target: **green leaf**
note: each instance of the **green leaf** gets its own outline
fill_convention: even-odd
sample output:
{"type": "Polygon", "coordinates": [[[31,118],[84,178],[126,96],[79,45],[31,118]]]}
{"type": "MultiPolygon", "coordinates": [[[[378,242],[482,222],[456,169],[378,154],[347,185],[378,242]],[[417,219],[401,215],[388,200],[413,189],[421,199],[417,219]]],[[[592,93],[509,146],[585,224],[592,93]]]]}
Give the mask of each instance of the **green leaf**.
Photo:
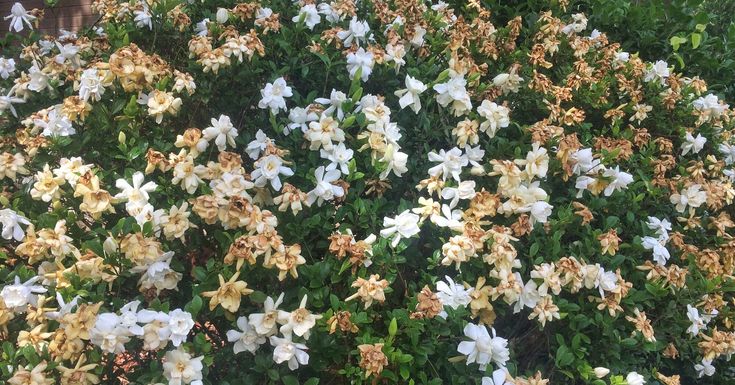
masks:
{"type": "Polygon", "coordinates": [[[288,375],[281,378],[284,385],[299,385],[299,381],[298,380],[295,376],[291,375],[288,375]]]}
{"type": "Polygon", "coordinates": [[[189,303],[185,306],[185,310],[190,313],[192,314],[192,318],[196,318],[196,317],[201,309],[203,304],[203,302],[200,296],[196,295],[195,295],[189,303]]]}
{"type": "Polygon", "coordinates": [[[315,377],[313,377],[309,379],[303,384],[306,385],[318,385],[319,383],[319,379],[315,377]]]}

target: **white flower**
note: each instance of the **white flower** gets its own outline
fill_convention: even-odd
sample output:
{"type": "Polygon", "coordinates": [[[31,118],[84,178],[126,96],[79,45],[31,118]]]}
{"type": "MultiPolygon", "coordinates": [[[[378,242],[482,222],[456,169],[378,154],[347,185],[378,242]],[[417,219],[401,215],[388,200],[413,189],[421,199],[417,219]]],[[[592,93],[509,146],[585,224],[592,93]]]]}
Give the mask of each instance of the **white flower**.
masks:
{"type": "Polygon", "coordinates": [[[326,20],[332,24],[337,22],[343,20],[347,13],[343,13],[341,14],[332,7],[330,3],[325,2],[318,5],[318,10],[320,14],[325,15],[326,20]]]}
{"type": "MultiPolygon", "coordinates": [[[[735,163],[735,145],[732,145],[728,143],[721,143],[718,148],[721,153],[725,156],[724,161],[727,165],[731,165],[731,164],[735,163]]],[[[2,108],[0,108],[1,112],[2,108]]]]}
{"type": "Polygon", "coordinates": [[[197,36],[207,36],[208,34],[208,25],[210,21],[209,18],[206,18],[195,24],[195,32],[197,36]]]}
{"type": "Polygon", "coordinates": [[[443,199],[447,200],[451,200],[449,204],[449,208],[454,208],[458,203],[460,199],[466,200],[474,198],[476,194],[475,188],[476,186],[476,182],[471,180],[472,181],[461,181],[457,187],[446,187],[441,191],[441,195],[443,199]]]}
{"type": "Polygon", "coordinates": [[[683,189],[679,193],[675,193],[670,196],[670,202],[675,205],[676,210],[682,214],[685,210],[688,205],[691,211],[705,203],[707,198],[707,194],[705,191],[701,191],[701,185],[697,184],[692,184],[692,185],[683,189]]]}
{"type": "Polygon", "coordinates": [[[321,149],[320,154],[322,158],[330,161],[330,164],[326,168],[327,172],[338,168],[345,175],[349,174],[348,163],[353,157],[354,151],[346,147],[344,143],[339,143],[330,150],[321,149]]]}
{"type": "Polygon", "coordinates": [[[7,240],[13,239],[17,241],[22,241],[25,235],[21,225],[30,225],[28,219],[12,210],[7,208],[0,210],[0,225],[2,225],[2,237],[7,240]]]}
{"type": "Polygon", "coordinates": [[[228,145],[235,148],[235,139],[239,134],[231,122],[230,118],[225,115],[220,115],[219,119],[211,119],[211,126],[206,128],[203,132],[203,137],[208,141],[214,139],[215,143],[220,151],[224,151],[228,145]]]}
{"type": "Polygon", "coordinates": [[[71,313],[72,309],[77,306],[78,302],[80,298],[77,294],[69,303],[65,302],[61,294],[57,291],[56,296],[57,306],[58,310],[50,312],[46,312],[45,315],[50,319],[59,320],[67,314],[71,313]]]}
{"type": "Polygon", "coordinates": [[[316,321],[322,318],[322,315],[315,315],[305,308],[307,301],[307,295],[304,295],[298,308],[290,312],[279,310],[277,318],[278,322],[283,325],[280,328],[280,332],[285,335],[289,335],[292,333],[300,337],[309,338],[310,330],[316,325],[316,321]]]}
{"type": "Polygon", "coordinates": [[[277,114],[280,109],[287,110],[285,98],[293,95],[291,87],[289,87],[283,77],[279,77],[272,83],[267,83],[265,87],[260,91],[261,95],[261,99],[258,104],[258,107],[264,109],[269,107],[273,114],[277,114]]]}
{"type": "Polygon", "coordinates": [[[14,283],[4,286],[0,292],[0,296],[5,304],[5,306],[16,311],[24,311],[27,304],[36,305],[36,298],[35,294],[45,293],[47,289],[39,285],[33,285],[41,278],[38,276],[31,278],[22,284],[20,278],[15,275],[14,283]]]}
{"type": "Polygon", "coordinates": [[[153,29],[152,24],[152,15],[149,9],[147,1],[141,1],[142,9],[136,9],[134,12],[135,16],[134,21],[138,28],[148,27],[149,31],[153,29]]]}
{"type": "Polygon", "coordinates": [[[89,100],[94,101],[99,101],[102,94],[106,91],[101,81],[100,74],[96,68],[88,68],[83,71],[79,81],[79,95],[82,100],[87,101],[89,100]]]}
{"type": "Polygon", "coordinates": [[[544,178],[548,170],[549,157],[546,148],[540,147],[540,143],[534,142],[532,145],[532,150],[527,153],[526,159],[519,159],[514,162],[520,166],[525,166],[524,171],[530,180],[535,177],[544,178]]]}
{"type": "Polygon", "coordinates": [[[144,183],[144,174],[138,171],[133,174],[132,179],[133,184],[132,185],[122,178],[116,181],[116,187],[122,190],[120,193],[116,194],[114,198],[120,200],[127,201],[126,208],[130,213],[136,213],[148,203],[149,199],[149,193],[154,191],[158,187],[157,183],[151,182],[144,183]]]}
{"type": "Polygon", "coordinates": [[[15,30],[15,32],[21,32],[24,28],[24,22],[32,31],[33,29],[32,21],[36,20],[36,17],[28,13],[25,9],[21,3],[17,2],[12,5],[10,15],[4,17],[4,20],[10,20],[9,25],[9,31],[15,30]]]}
{"type": "Polygon", "coordinates": [[[397,74],[401,67],[406,63],[404,59],[406,52],[405,48],[403,44],[398,44],[394,45],[390,43],[386,45],[385,51],[385,55],[384,60],[386,63],[390,61],[394,62],[394,67],[397,74]]]}
{"type": "Polygon", "coordinates": [[[664,239],[669,239],[668,231],[672,231],[671,223],[666,219],[657,219],[659,218],[648,216],[648,222],[646,223],[648,228],[655,231],[657,235],[664,239]]]}
{"type": "Polygon", "coordinates": [[[492,372],[492,377],[482,377],[481,385],[502,385],[511,384],[508,382],[506,382],[507,377],[507,369],[501,368],[496,370],[492,372]]]}
{"type": "Polygon", "coordinates": [[[265,299],[264,306],[264,312],[251,314],[249,317],[249,324],[254,327],[255,331],[260,335],[265,336],[270,336],[276,334],[277,330],[277,320],[279,311],[278,307],[282,302],[284,297],[284,293],[282,293],[275,301],[270,296],[265,299]]]}
{"type": "Polygon", "coordinates": [[[0,57],[0,77],[3,79],[7,79],[15,72],[16,68],[15,64],[15,60],[11,58],[7,59],[4,57],[0,57]]]}
{"type": "Polygon", "coordinates": [[[165,347],[168,343],[170,336],[169,321],[169,317],[167,313],[154,311],[143,309],[138,314],[138,321],[144,324],[142,338],[144,343],[143,348],[146,350],[157,350],[165,347]]]}
{"type": "Polygon", "coordinates": [[[385,149],[383,157],[378,160],[387,164],[386,170],[385,168],[378,177],[382,180],[386,179],[391,171],[392,172],[399,177],[404,173],[408,171],[407,164],[408,154],[399,151],[399,146],[392,144],[388,144],[385,149]]]}
{"type": "Polygon", "coordinates": [[[474,363],[478,363],[481,371],[485,371],[488,364],[492,361],[503,369],[509,358],[509,351],[507,347],[508,341],[501,337],[497,337],[493,328],[492,330],[492,337],[485,326],[468,323],[464,329],[464,335],[473,341],[462,341],[458,346],[457,351],[462,354],[467,356],[467,365],[474,363]]]}
{"type": "Polygon", "coordinates": [[[424,37],[427,31],[427,30],[419,25],[415,25],[417,26],[414,26],[414,35],[410,41],[410,42],[413,47],[420,47],[424,45],[424,37]]]}
{"type": "Polygon", "coordinates": [[[256,331],[248,322],[248,317],[243,316],[237,319],[237,326],[240,330],[228,330],[226,334],[228,342],[234,342],[234,346],[233,349],[235,354],[245,351],[252,353],[256,352],[260,345],[266,342],[266,338],[258,333],[256,331]]]}
{"type": "MultiPolygon", "coordinates": [[[[538,292],[538,286],[533,279],[529,279],[523,287],[522,291],[520,295],[515,303],[513,311],[514,311],[514,314],[518,313],[525,307],[534,308],[541,298],[538,292]]],[[[521,275],[517,272],[514,274],[518,282],[522,283],[521,275]]]]}
{"type": "Polygon", "coordinates": [[[310,142],[310,150],[318,150],[320,147],[330,151],[333,146],[333,142],[343,142],[345,139],[345,133],[339,126],[337,121],[330,116],[322,114],[319,121],[311,122],[309,125],[309,130],[305,133],[304,138],[310,142]]]}
{"type": "Polygon", "coordinates": [[[630,58],[630,54],[629,53],[624,51],[619,51],[621,52],[617,52],[615,56],[615,62],[619,63],[623,63],[628,62],[630,58]]]}
{"type": "Polygon", "coordinates": [[[440,227],[447,227],[455,231],[461,232],[464,227],[464,223],[462,220],[462,211],[457,209],[452,211],[451,206],[444,204],[441,208],[441,215],[435,213],[431,215],[431,221],[435,224],[440,227]]]}
{"type": "Polygon", "coordinates": [[[34,125],[42,129],[41,135],[49,137],[50,136],[68,136],[76,133],[75,129],[72,127],[72,123],[66,115],[61,110],[61,105],[55,105],[48,113],[47,120],[41,119],[34,119],[34,125]]]}
{"type": "Polygon", "coordinates": [[[17,117],[17,112],[12,104],[26,103],[24,99],[13,96],[10,96],[15,92],[15,88],[11,88],[6,95],[0,95],[0,117],[6,110],[10,110],[13,116],[17,117]]]}
{"type": "Polygon", "coordinates": [[[59,54],[56,55],[54,59],[58,64],[64,64],[67,60],[72,67],[76,69],[81,65],[80,61],[79,56],[80,47],[73,44],[69,43],[63,45],[57,41],[56,45],[59,50],[59,54]]]}
{"type": "Polygon", "coordinates": [[[172,184],[180,184],[180,187],[189,194],[194,194],[200,183],[204,183],[201,177],[207,173],[207,167],[202,165],[194,165],[194,158],[190,155],[186,155],[175,164],[173,171],[172,184]]]}
{"type": "Polygon", "coordinates": [[[607,169],[603,172],[603,176],[610,179],[610,182],[604,190],[604,196],[610,196],[614,191],[626,189],[628,185],[634,180],[631,174],[619,170],[619,166],[617,166],[613,169],[607,169]]]}
{"type": "Polygon", "coordinates": [[[344,194],[344,189],[340,186],[331,183],[338,180],[340,176],[340,170],[335,170],[325,171],[324,166],[320,166],[315,171],[316,184],[315,188],[307,193],[307,204],[310,205],[316,201],[319,206],[325,201],[329,201],[337,197],[342,197],[344,194]]]}
{"type": "Polygon", "coordinates": [[[251,175],[256,187],[264,187],[268,180],[275,191],[281,191],[282,184],[278,175],[291,176],[294,174],[292,169],[283,165],[283,160],[276,155],[269,155],[256,161],[254,165],[256,168],[251,175]]]}
{"type": "Polygon", "coordinates": [[[298,23],[303,16],[303,20],[306,26],[311,30],[321,21],[321,17],[315,5],[313,4],[308,4],[301,7],[298,14],[292,18],[293,23],[298,23]]]}
{"type": "Polygon", "coordinates": [[[338,120],[344,119],[344,112],[342,109],[342,104],[348,99],[346,93],[332,89],[329,99],[325,98],[319,98],[315,99],[315,102],[324,105],[329,105],[329,107],[322,112],[322,117],[332,115],[336,110],[336,116],[338,120]]]}
{"type": "Polygon", "coordinates": [[[510,123],[509,116],[510,111],[507,107],[496,104],[485,99],[477,109],[478,114],[486,120],[480,124],[480,131],[487,133],[490,138],[494,137],[498,129],[508,127],[510,123]]]}
{"type": "Polygon", "coordinates": [[[111,313],[102,313],[97,315],[96,321],[93,327],[89,332],[90,336],[90,341],[94,344],[98,346],[104,351],[109,353],[118,354],[125,351],[124,344],[130,340],[131,333],[128,329],[120,325],[120,318],[117,314],[111,313]]]}
{"type": "Polygon", "coordinates": [[[441,149],[439,153],[431,152],[428,155],[429,160],[433,162],[442,162],[428,170],[429,175],[436,177],[440,176],[445,180],[450,176],[457,181],[460,181],[460,174],[463,167],[467,166],[469,161],[467,155],[462,153],[461,149],[455,147],[448,151],[441,149]]]}
{"type": "Polygon", "coordinates": [[[694,108],[702,112],[702,116],[700,118],[701,121],[708,121],[712,118],[718,118],[729,108],[728,104],[721,103],[716,95],[710,94],[692,101],[692,104],[694,108]]]}
{"type": "Polygon", "coordinates": [[[391,247],[396,247],[402,238],[409,238],[419,233],[420,229],[418,225],[420,218],[418,215],[412,213],[408,210],[405,210],[394,218],[384,217],[383,224],[384,230],[383,228],[380,232],[381,237],[386,238],[393,236],[391,243],[391,247]]]}
{"type": "Polygon", "coordinates": [[[28,84],[28,89],[32,91],[39,92],[45,89],[49,86],[49,76],[45,73],[34,63],[29,69],[28,72],[30,78],[30,82],[28,84]]]}
{"type": "Polygon", "coordinates": [[[169,313],[169,327],[171,334],[170,339],[174,346],[178,346],[185,341],[194,324],[191,314],[182,310],[177,308],[169,313]]]}
{"type": "MultiPolygon", "coordinates": [[[[437,297],[441,302],[443,306],[448,306],[455,310],[460,307],[466,307],[472,300],[470,295],[474,289],[472,288],[465,288],[463,285],[455,283],[449,276],[445,276],[446,282],[440,281],[436,282],[437,297]]],[[[446,312],[441,316],[446,317],[446,312]]]]}
{"type": "Polygon", "coordinates": [[[642,385],[646,383],[642,375],[641,375],[636,372],[631,372],[627,374],[626,379],[627,385],[642,385]]]}
{"type": "Polygon", "coordinates": [[[349,29],[341,31],[337,33],[337,37],[342,40],[344,46],[347,48],[351,47],[353,43],[358,46],[359,46],[361,42],[365,43],[367,40],[367,36],[370,31],[367,21],[359,21],[354,15],[349,24],[349,29]]]}
{"type": "Polygon", "coordinates": [[[530,222],[532,226],[535,222],[546,223],[548,218],[552,213],[553,206],[545,201],[536,201],[518,210],[518,212],[527,212],[531,213],[530,222]]]}
{"type": "Polygon", "coordinates": [[[143,272],[139,282],[141,289],[145,290],[155,288],[158,294],[163,290],[175,290],[179,281],[181,280],[182,274],[175,271],[169,266],[174,253],[170,251],[164,253],[154,260],[132,268],[131,271],[136,273],[143,272]]]}
{"type": "Polygon", "coordinates": [[[349,78],[352,80],[360,69],[360,78],[363,82],[367,81],[372,71],[374,64],[374,56],[371,51],[367,51],[360,47],[356,52],[352,53],[352,52],[347,55],[347,67],[349,74],[349,78]]]}
{"type": "Polygon", "coordinates": [[[700,315],[698,309],[687,304],[687,316],[691,324],[687,330],[687,331],[692,337],[696,337],[700,332],[702,330],[707,330],[707,324],[700,315]]]}
{"type": "Polygon", "coordinates": [[[517,93],[519,91],[521,83],[524,79],[519,76],[513,71],[510,73],[502,73],[498,75],[493,78],[493,82],[494,86],[500,88],[503,94],[513,93],[517,93]]]}
{"type": "Polygon", "coordinates": [[[697,373],[697,378],[701,378],[704,376],[712,376],[716,373],[716,368],[712,364],[712,360],[703,359],[700,364],[694,364],[694,368],[697,373]]]}
{"type": "Polygon", "coordinates": [[[704,145],[708,140],[699,133],[695,138],[691,133],[687,132],[685,138],[685,142],[681,144],[681,148],[682,152],[681,155],[684,156],[691,152],[695,154],[703,149],[704,145]]]}
{"type": "Polygon", "coordinates": [[[128,303],[123,306],[120,310],[120,316],[119,321],[120,325],[129,331],[132,335],[140,336],[144,334],[143,328],[139,324],[138,313],[137,309],[141,302],[137,300],[128,303]]]}
{"type": "Polygon", "coordinates": [[[288,135],[292,131],[299,129],[305,133],[308,129],[308,123],[315,121],[319,119],[319,115],[314,112],[310,111],[307,108],[295,107],[289,111],[289,115],[288,117],[290,122],[284,130],[284,135],[288,135]]]}
{"type": "Polygon", "coordinates": [[[270,340],[271,345],[274,346],[273,357],[274,362],[279,363],[288,362],[289,369],[294,370],[298,368],[300,363],[302,365],[307,365],[309,360],[309,356],[307,352],[308,348],[304,344],[292,342],[290,334],[288,334],[281,338],[271,335],[270,340]]]}
{"type": "Polygon", "coordinates": [[[164,357],[163,370],[164,377],[169,381],[169,385],[181,385],[185,384],[196,385],[203,385],[202,381],[203,377],[202,373],[203,365],[202,361],[204,357],[202,356],[194,358],[180,347],[178,349],[167,352],[164,357]]]}
{"type": "Polygon", "coordinates": [[[417,114],[421,108],[421,102],[419,95],[424,92],[427,88],[425,84],[409,75],[406,75],[405,82],[406,88],[395,91],[394,95],[400,98],[399,100],[399,104],[402,109],[410,105],[412,110],[417,114]]]}
{"type": "Polygon", "coordinates": [[[466,81],[462,75],[454,74],[447,82],[434,85],[433,88],[437,93],[436,98],[437,102],[443,107],[450,106],[450,109],[455,116],[460,116],[466,113],[472,109],[471,101],[468,93],[465,87],[466,85],[466,81]]]}
{"type": "Polygon", "coordinates": [[[572,23],[565,26],[561,29],[561,32],[568,35],[574,33],[579,33],[586,29],[587,25],[587,19],[584,14],[580,13],[572,14],[572,23]]]}
{"type": "Polygon", "coordinates": [[[668,66],[666,62],[662,60],[658,60],[646,70],[644,81],[649,82],[655,80],[659,80],[661,85],[665,85],[666,79],[669,77],[670,73],[668,66]]]}
{"type": "Polygon", "coordinates": [[[653,251],[653,258],[655,262],[661,265],[665,265],[670,257],[669,251],[666,249],[665,244],[667,239],[663,238],[655,238],[648,236],[642,238],[641,244],[645,249],[653,251]]]}

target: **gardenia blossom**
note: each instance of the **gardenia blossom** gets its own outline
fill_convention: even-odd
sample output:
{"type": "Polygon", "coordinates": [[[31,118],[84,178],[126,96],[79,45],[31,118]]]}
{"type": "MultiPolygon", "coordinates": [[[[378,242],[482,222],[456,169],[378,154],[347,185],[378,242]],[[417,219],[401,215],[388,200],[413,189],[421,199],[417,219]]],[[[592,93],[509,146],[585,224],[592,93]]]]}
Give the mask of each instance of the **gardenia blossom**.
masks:
{"type": "Polygon", "coordinates": [[[6,59],[5,57],[0,57],[0,78],[4,79],[8,79],[16,70],[15,61],[13,58],[6,59]]]}
{"type": "Polygon", "coordinates": [[[329,98],[318,98],[313,101],[320,104],[329,106],[322,113],[322,117],[326,116],[335,115],[338,120],[344,119],[344,112],[342,108],[342,104],[347,101],[348,97],[344,92],[333,89],[332,90],[329,98]]]}
{"type": "Polygon", "coordinates": [[[687,332],[693,337],[696,337],[703,330],[707,330],[707,320],[700,316],[700,314],[697,308],[687,304],[687,317],[692,324],[687,328],[687,332]]]}
{"type": "Polygon", "coordinates": [[[175,309],[169,313],[169,324],[168,326],[171,333],[170,339],[174,346],[179,346],[186,340],[189,333],[194,326],[194,322],[190,313],[183,311],[180,309],[175,309]]]}
{"type": "Polygon", "coordinates": [[[260,91],[261,95],[261,99],[258,104],[258,107],[264,109],[269,107],[273,114],[277,114],[280,109],[287,110],[285,98],[293,95],[291,87],[289,87],[283,77],[279,77],[272,83],[267,83],[265,87],[260,91]]]}
{"type": "Polygon", "coordinates": [[[38,276],[33,277],[21,284],[20,277],[16,275],[14,279],[14,283],[3,287],[0,291],[0,295],[6,307],[12,309],[17,312],[20,312],[25,310],[26,305],[36,306],[37,296],[34,294],[41,294],[47,292],[47,289],[39,285],[33,285],[41,278],[38,276]]]}
{"type": "Polygon", "coordinates": [[[236,146],[235,139],[239,134],[231,122],[229,117],[225,115],[220,115],[219,119],[211,118],[211,126],[206,128],[202,133],[205,140],[210,141],[214,139],[216,145],[219,151],[224,151],[228,145],[234,148],[236,146]]]}
{"type": "Polygon", "coordinates": [[[25,233],[21,225],[30,225],[29,220],[23,216],[10,209],[0,209],[0,225],[2,225],[2,238],[9,240],[13,239],[17,241],[22,241],[25,237],[25,233]]]}
{"type": "Polygon", "coordinates": [[[666,241],[669,239],[663,237],[655,238],[648,236],[642,238],[641,244],[644,248],[648,250],[652,250],[653,254],[653,259],[656,263],[661,265],[665,265],[670,258],[669,251],[665,248],[666,241]]]}
{"type": "Polygon", "coordinates": [[[702,378],[704,375],[709,377],[715,375],[716,369],[712,364],[712,360],[703,359],[700,364],[694,364],[694,368],[697,373],[697,378],[702,378]]]}
{"type": "Polygon", "coordinates": [[[292,18],[293,23],[298,23],[302,17],[306,26],[312,31],[316,25],[320,23],[321,17],[315,5],[313,4],[307,4],[302,6],[297,15],[292,18]]]}
{"type": "Polygon", "coordinates": [[[682,143],[681,148],[682,151],[681,154],[683,156],[687,155],[690,151],[693,155],[699,152],[703,149],[704,145],[708,140],[699,133],[695,138],[691,133],[687,132],[684,143],[682,143]]]}
{"type": "Polygon", "coordinates": [[[61,105],[56,105],[47,113],[47,120],[41,119],[34,119],[34,125],[42,130],[41,135],[49,137],[52,136],[59,136],[63,137],[75,134],[76,130],[73,128],[72,123],[66,115],[61,110],[61,105]]]}
{"type": "Polygon", "coordinates": [[[25,103],[25,100],[23,98],[19,98],[11,95],[13,95],[15,91],[15,88],[11,88],[6,95],[0,94],[0,116],[7,110],[9,110],[13,116],[17,117],[17,112],[14,107],[13,104],[25,103]]]}
{"type": "Polygon", "coordinates": [[[343,45],[347,48],[349,48],[354,44],[360,47],[360,43],[366,43],[370,29],[367,21],[359,21],[354,15],[349,24],[349,29],[340,31],[337,33],[337,37],[342,40],[343,45]]]}
{"type": "Polygon", "coordinates": [[[122,178],[116,181],[116,187],[122,190],[120,193],[116,194],[114,198],[122,201],[126,201],[126,210],[133,215],[137,214],[149,201],[149,193],[154,191],[158,187],[157,183],[151,182],[144,183],[144,176],[142,172],[135,172],[132,177],[132,185],[122,178]]]}
{"type": "MultiPolygon", "coordinates": [[[[460,307],[466,307],[472,301],[472,297],[470,295],[474,289],[472,288],[465,288],[463,285],[455,283],[455,281],[448,276],[444,276],[446,281],[438,281],[436,284],[437,293],[436,294],[443,306],[447,306],[455,310],[460,307]]],[[[446,319],[446,314],[443,310],[439,315],[446,319]]]]}
{"type": "Polygon", "coordinates": [[[481,385],[501,385],[512,384],[506,381],[507,377],[507,369],[501,368],[496,370],[492,372],[492,377],[482,377],[481,385]]]}
{"type": "Polygon", "coordinates": [[[467,155],[462,153],[461,149],[455,147],[448,151],[441,149],[439,153],[429,152],[428,156],[430,161],[442,163],[432,167],[428,171],[429,175],[436,177],[440,176],[445,180],[451,176],[455,181],[460,181],[460,175],[462,168],[468,165],[468,159],[467,155]]]}
{"type": "Polygon", "coordinates": [[[98,346],[104,351],[109,353],[118,354],[125,351],[124,344],[130,340],[131,333],[128,329],[122,326],[120,318],[117,314],[111,313],[98,314],[93,328],[89,331],[90,337],[90,341],[94,344],[98,346]]]}
{"type": "Polygon", "coordinates": [[[255,169],[251,175],[252,178],[256,187],[264,187],[268,181],[274,190],[279,191],[281,190],[282,184],[279,175],[292,176],[294,173],[292,169],[283,165],[283,160],[276,155],[269,155],[260,159],[254,163],[255,169]]]}
{"type": "Polygon", "coordinates": [[[226,334],[228,342],[234,342],[234,346],[233,349],[235,354],[245,351],[252,353],[256,352],[260,345],[264,344],[266,340],[265,336],[258,333],[253,326],[249,323],[247,316],[243,316],[238,318],[236,323],[239,330],[228,330],[226,334]]]}
{"type": "Polygon", "coordinates": [[[480,131],[487,133],[490,138],[493,138],[496,134],[498,129],[508,127],[510,123],[509,114],[510,111],[507,107],[498,105],[485,99],[477,109],[478,114],[485,119],[480,125],[480,131]]]}
{"type": "Polygon", "coordinates": [[[274,362],[278,364],[285,362],[288,362],[288,366],[290,370],[296,370],[299,366],[299,364],[304,365],[308,364],[309,356],[306,352],[308,349],[306,345],[299,343],[294,343],[291,339],[290,333],[281,338],[271,335],[270,340],[271,345],[274,346],[273,357],[274,362]]]}
{"type": "Polygon", "coordinates": [[[648,82],[658,80],[662,86],[666,84],[666,80],[670,75],[670,71],[666,62],[662,60],[658,60],[647,69],[643,81],[648,82]]]}
{"type": "Polygon", "coordinates": [[[310,330],[316,325],[316,321],[322,318],[322,314],[316,315],[305,308],[308,299],[307,295],[304,295],[298,308],[290,312],[288,312],[281,310],[278,311],[278,322],[282,325],[279,330],[285,335],[289,335],[292,333],[305,339],[309,339],[310,330]]]}
{"type": "Polygon", "coordinates": [[[348,164],[353,157],[354,151],[346,147],[344,143],[340,143],[332,147],[332,149],[328,151],[324,149],[320,149],[320,156],[324,159],[330,160],[330,164],[326,168],[327,171],[338,169],[345,175],[349,174],[348,164]]]}
{"type": "Polygon", "coordinates": [[[632,175],[626,172],[620,171],[618,165],[613,169],[606,169],[603,173],[603,177],[609,178],[610,182],[604,190],[604,196],[610,196],[614,191],[619,190],[626,189],[629,184],[634,181],[632,175]]]}
{"type": "Polygon", "coordinates": [[[409,75],[406,75],[405,82],[406,89],[395,90],[394,95],[400,98],[399,103],[402,110],[409,105],[414,112],[417,113],[421,110],[421,102],[419,95],[424,92],[427,88],[425,84],[409,75]]]}
{"type": "Polygon", "coordinates": [[[104,85],[102,83],[99,72],[96,68],[88,68],[83,71],[79,81],[79,96],[84,101],[92,101],[94,102],[99,101],[102,95],[105,91],[104,85]]]}
{"type": "Polygon", "coordinates": [[[631,372],[627,374],[626,379],[627,385],[642,385],[646,383],[642,375],[641,375],[636,372],[631,372]]]}
{"type": "Polygon", "coordinates": [[[480,371],[485,371],[488,364],[492,362],[504,369],[506,363],[509,359],[509,351],[507,347],[508,341],[501,337],[497,337],[493,328],[492,330],[492,337],[485,326],[468,323],[464,329],[464,335],[472,340],[470,341],[462,341],[458,346],[457,351],[467,357],[467,365],[478,362],[480,371]]]}
{"type": "Polygon", "coordinates": [[[279,311],[278,307],[283,303],[284,293],[282,293],[275,301],[270,296],[266,298],[264,305],[264,313],[254,313],[249,316],[249,324],[254,327],[255,331],[260,335],[265,336],[270,336],[276,334],[278,330],[277,326],[277,322],[279,311]]]}
{"type": "Polygon", "coordinates": [[[349,78],[353,79],[359,71],[361,80],[366,83],[372,71],[373,67],[375,63],[374,56],[371,51],[367,51],[361,47],[356,52],[352,53],[352,52],[347,55],[347,67],[349,74],[349,78]]]}
{"type": "Polygon", "coordinates": [[[203,377],[202,373],[203,365],[202,361],[204,356],[194,358],[180,347],[179,349],[169,351],[164,355],[163,370],[163,375],[168,381],[168,385],[182,385],[186,384],[195,385],[203,385],[202,381],[203,377]]]}
{"type": "Polygon", "coordinates": [[[472,109],[471,101],[468,93],[465,87],[467,82],[461,74],[453,74],[447,82],[434,85],[433,88],[437,93],[436,98],[437,102],[443,107],[450,106],[450,109],[455,116],[460,116],[466,113],[472,109]]]}
{"type": "Polygon", "coordinates": [[[33,29],[32,23],[37,18],[26,11],[22,4],[17,2],[12,5],[10,15],[4,17],[4,20],[10,20],[9,25],[9,31],[21,32],[24,28],[24,22],[32,31],[33,29]]]}
{"type": "Polygon", "coordinates": [[[341,186],[334,184],[340,177],[340,171],[335,169],[334,170],[326,171],[324,166],[320,166],[315,171],[316,184],[315,188],[307,193],[307,204],[310,205],[316,202],[320,207],[324,201],[328,201],[333,199],[336,197],[342,197],[344,194],[344,190],[341,186]]]}
{"type": "Polygon", "coordinates": [[[701,191],[701,185],[697,184],[693,184],[688,187],[682,189],[679,193],[675,193],[670,196],[670,202],[675,205],[676,210],[682,214],[685,210],[688,205],[691,211],[705,203],[707,198],[707,194],[705,191],[701,191]]]}
{"type": "Polygon", "coordinates": [[[410,210],[406,210],[393,218],[385,217],[383,221],[383,228],[380,232],[380,235],[384,238],[388,238],[393,237],[391,244],[392,247],[396,247],[402,238],[409,238],[419,233],[420,229],[418,225],[420,218],[419,216],[410,212],[410,210]]]}
{"type": "Polygon", "coordinates": [[[308,123],[315,121],[319,119],[319,115],[314,112],[310,111],[306,108],[294,107],[289,112],[288,118],[290,122],[284,129],[284,135],[288,135],[292,131],[299,129],[305,133],[308,129],[308,123]]]}

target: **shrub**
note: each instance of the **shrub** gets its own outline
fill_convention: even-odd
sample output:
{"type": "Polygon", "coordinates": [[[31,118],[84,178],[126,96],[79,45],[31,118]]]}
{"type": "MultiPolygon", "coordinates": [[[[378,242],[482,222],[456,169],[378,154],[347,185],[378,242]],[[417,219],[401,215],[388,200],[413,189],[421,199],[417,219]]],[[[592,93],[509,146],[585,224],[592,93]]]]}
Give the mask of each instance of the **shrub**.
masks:
{"type": "MultiPolygon", "coordinates": [[[[589,35],[585,15],[544,12],[531,20],[500,14],[499,21],[476,1],[452,4],[399,1],[297,3],[276,0],[259,3],[153,1],[128,3],[100,0],[94,4],[103,21],[79,36],[7,35],[2,62],[2,153],[0,157],[2,245],[0,328],[2,333],[1,379],[11,384],[169,383],[174,384],[326,383],[491,384],[667,384],[733,381],[729,360],[735,349],[732,318],[734,253],[730,204],[735,195],[732,108],[707,91],[706,81],[676,73],[664,60],[649,64],[597,31],[589,35]]],[[[26,33],[35,14],[15,6],[12,26],[26,33]]]]}

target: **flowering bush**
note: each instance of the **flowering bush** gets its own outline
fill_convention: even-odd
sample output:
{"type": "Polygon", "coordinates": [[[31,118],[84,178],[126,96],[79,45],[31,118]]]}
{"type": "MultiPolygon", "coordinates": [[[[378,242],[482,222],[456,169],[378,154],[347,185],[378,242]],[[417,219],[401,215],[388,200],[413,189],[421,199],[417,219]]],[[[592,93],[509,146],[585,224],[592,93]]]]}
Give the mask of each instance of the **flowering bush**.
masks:
{"type": "Polygon", "coordinates": [[[2,246],[0,331],[3,335],[0,378],[11,385],[126,383],[146,384],[357,383],[537,385],[550,383],[631,385],[732,382],[735,245],[730,205],[735,195],[733,109],[708,92],[705,81],[674,73],[665,61],[650,63],[623,51],[597,30],[588,33],[585,15],[548,12],[529,23],[520,17],[498,21],[475,0],[455,6],[407,0],[297,2],[275,0],[258,3],[97,0],[93,7],[103,17],[97,26],[81,35],[39,36],[30,30],[41,14],[14,4],[8,34],[0,61],[2,147],[0,157],[2,246]]]}

